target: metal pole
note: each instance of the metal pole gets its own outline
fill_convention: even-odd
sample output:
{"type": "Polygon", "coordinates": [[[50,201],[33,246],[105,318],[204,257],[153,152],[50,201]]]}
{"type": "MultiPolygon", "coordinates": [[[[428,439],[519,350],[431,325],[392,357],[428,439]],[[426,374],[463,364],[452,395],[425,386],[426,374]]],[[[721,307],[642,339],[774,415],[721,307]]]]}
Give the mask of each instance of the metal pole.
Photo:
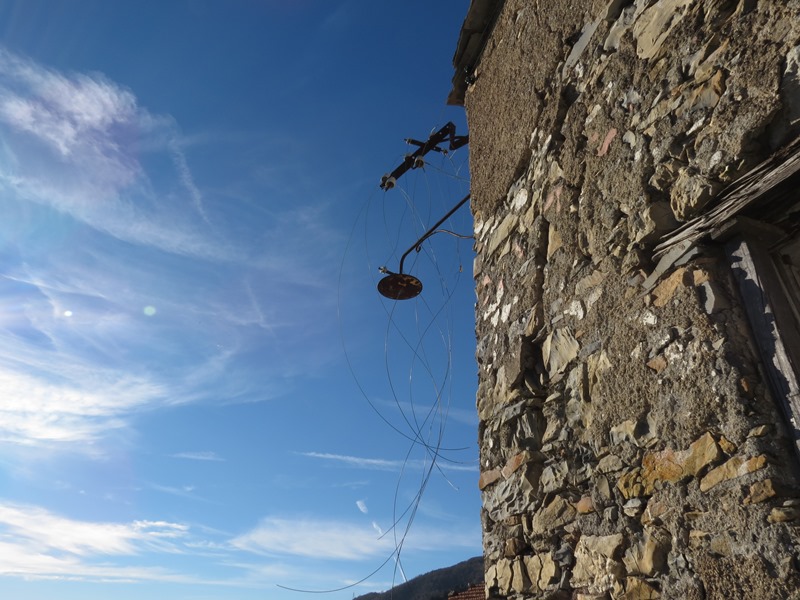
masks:
{"type": "Polygon", "coordinates": [[[471,194],[468,194],[460,201],[445,215],[414,243],[401,257],[399,265],[399,274],[403,274],[403,268],[404,260],[411,251],[415,249],[419,249],[420,245],[433,234],[440,225],[441,225],[449,218],[464,204],[470,199],[471,194]]]}

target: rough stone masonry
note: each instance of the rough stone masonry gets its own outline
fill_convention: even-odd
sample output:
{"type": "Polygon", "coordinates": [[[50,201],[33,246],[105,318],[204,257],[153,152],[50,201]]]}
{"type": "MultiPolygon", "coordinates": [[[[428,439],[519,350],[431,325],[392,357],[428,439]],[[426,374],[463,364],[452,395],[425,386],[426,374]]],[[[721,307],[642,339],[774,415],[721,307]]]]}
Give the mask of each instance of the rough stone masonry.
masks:
{"type": "Polygon", "coordinates": [[[783,417],[769,391],[730,269],[719,247],[707,242],[658,272],[652,248],[663,235],[699,213],[725,187],[797,135],[800,118],[800,1],[754,0],[506,0],[466,87],[465,102],[470,130],[470,160],[477,257],[475,262],[480,472],[487,595],[503,598],[645,599],[800,598],[800,468],[783,417]]]}

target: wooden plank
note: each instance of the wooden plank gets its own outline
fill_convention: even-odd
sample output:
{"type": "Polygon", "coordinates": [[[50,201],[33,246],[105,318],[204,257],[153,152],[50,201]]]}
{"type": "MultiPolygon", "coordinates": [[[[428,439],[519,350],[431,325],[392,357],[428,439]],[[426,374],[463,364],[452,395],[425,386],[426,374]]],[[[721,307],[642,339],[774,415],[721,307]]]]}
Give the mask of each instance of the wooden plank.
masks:
{"type": "Polygon", "coordinates": [[[794,363],[787,348],[786,332],[794,331],[794,324],[786,320],[793,319],[782,293],[778,276],[767,252],[758,242],[740,237],[731,239],[726,245],[726,251],[734,277],[738,284],[746,313],[750,322],[755,341],[767,374],[771,390],[783,413],[799,459],[800,457],[800,383],[794,363]],[[782,321],[787,327],[782,330],[782,321]]]}
{"type": "MultiPolygon", "coordinates": [[[[798,201],[795,190],[800,179],[800,136],[799,136],[724,189],[709,205],[704,212],[666,235],[655,248],[655,257],[661,256],[676,244],[687,241],[692,245],[728,221],[748,209],[753,210],[762,207],[757,204],[764,201],[774,209],[778,203],[780,210],[785,205],[787,210],[798,201]]],[[[757,214],[756,218],[763,216],[757,214]]]]}

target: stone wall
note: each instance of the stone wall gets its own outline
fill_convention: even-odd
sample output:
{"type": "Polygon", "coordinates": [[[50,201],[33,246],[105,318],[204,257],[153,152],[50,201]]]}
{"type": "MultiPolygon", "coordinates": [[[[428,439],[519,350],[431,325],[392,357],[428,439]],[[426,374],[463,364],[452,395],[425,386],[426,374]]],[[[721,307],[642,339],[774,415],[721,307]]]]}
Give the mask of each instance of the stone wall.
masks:
{"type": "Polygon", "coordinates": [[[603,0],[507,0],[466,93],[477,256],[474,272],[476,281],[482,510],[487,590],[498,597],[605,599],[800,598],[800,468],[781,415],[769,393],[729,268],[719,247],[707,242],[657,272],[652,247],[662,235],[698,213],[720,190],[796,135],[800,105],[800,1],[603,0]]]}

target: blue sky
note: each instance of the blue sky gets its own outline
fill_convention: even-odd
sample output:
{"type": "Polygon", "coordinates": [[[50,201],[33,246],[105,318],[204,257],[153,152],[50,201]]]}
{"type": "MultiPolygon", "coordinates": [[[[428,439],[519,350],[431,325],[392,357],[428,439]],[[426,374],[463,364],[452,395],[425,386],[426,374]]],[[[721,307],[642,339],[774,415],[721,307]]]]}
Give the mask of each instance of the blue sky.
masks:
{"type": "MultiPolygon", "coordinates": [[[[347,598],[480,554],[471,240],[438,233],[407,259],[405,267],[426,286],[420,298],[402,302],[385,301],[375,290],[380,265],[395,271],[401,254],[468,191],[467,147],[445,156],[433,152],[425,168],[410,172],[388,193],[377,184],[411,149],[403,138],[422,138],[451,120],[465,133],[464,110],[444,105],[452,74],[451,60],[468,1],[426,2],[219,1],[7,0],[0,2],[0,424],[0,597],[24,600],[109,598],[231,599],[308,597],[279,587],[325,590],[351,585],[387,563],[364,583],[326,597],[347,598]]],[[[463,235],[472,231],[469,210],[464,206],[443,228],[463,235]]]]}

